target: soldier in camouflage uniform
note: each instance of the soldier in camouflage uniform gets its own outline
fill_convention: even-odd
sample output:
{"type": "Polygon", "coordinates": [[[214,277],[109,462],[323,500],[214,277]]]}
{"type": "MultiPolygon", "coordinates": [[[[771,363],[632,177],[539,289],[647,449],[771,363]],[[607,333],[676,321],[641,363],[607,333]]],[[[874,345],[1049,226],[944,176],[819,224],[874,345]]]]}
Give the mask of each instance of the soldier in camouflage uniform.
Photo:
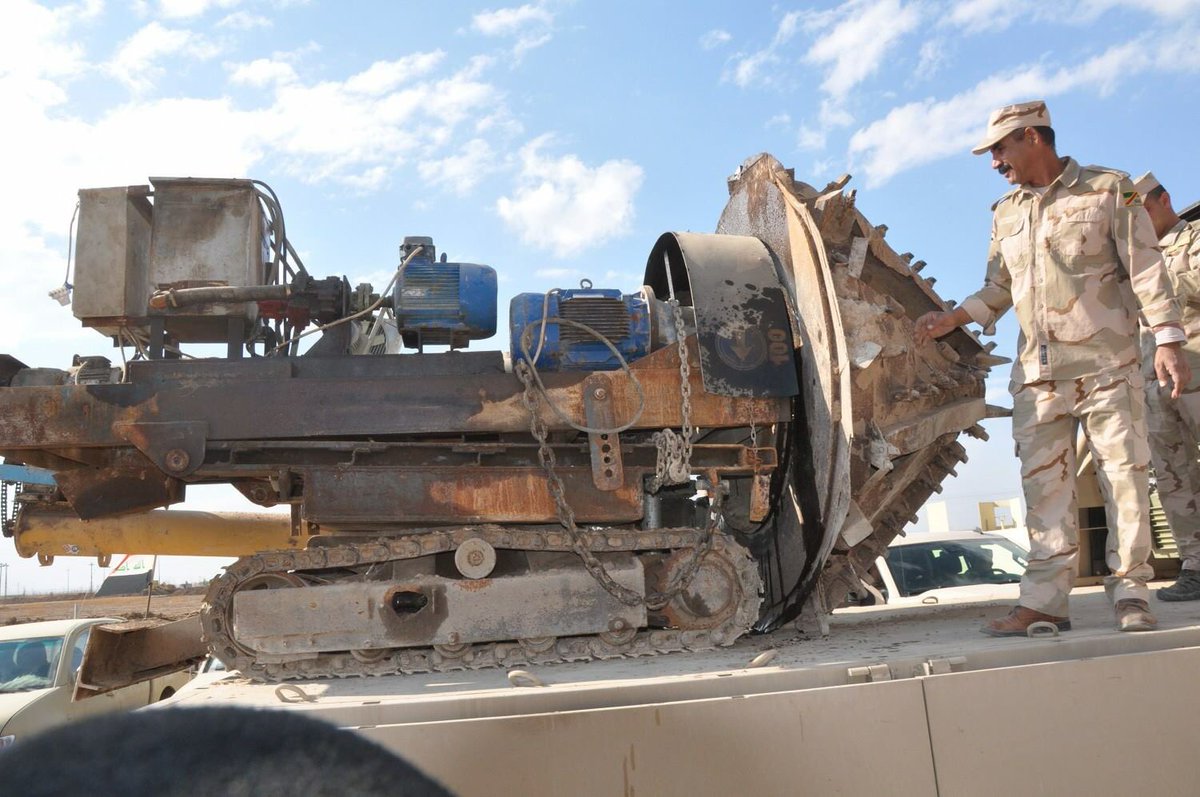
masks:
{"type": "MultiPolygon", "coordinates": [[[[1160,497],[1178,547],[1182,569],[1176,584],[1156,592],[1159,599],[1170,601],[1200,600],[1200,464],[1197,459],[1200,436],[1200,223],[1183,221],[1173,209],[1170,196],[1152,173],[1146,173],[1134,184],[1151,218],[1162,251],[1168,274],[1182,307],[1183,328],[1189,339],[1182,349],[1194,376],[1177,400],[1170,400],[1153,381],[1147,383],[1147,422],[1152,459],[1160,497]]],[[[1143,332],[1143,354],[1153,343],[1153,336],[1143,332]]],[[[1143,366],[1143,373],[1153,368],[1147,357],[1143,366]]]]}
{"type": "Polygon", "coordinates": [[[1109,521],[1106,588],[1115,606],[1117,625],[1123,631],[1149,630],[1157,624],[1147,605],[1150,549],[1147,446],[1143,383],[1138,367],[1138,307],[1157,336],[1156,375],[1160,383],[1187,384],[1188,368],[1178,348],[1184,338],[1174,292],[1163,268],[1149,217],[1127,174],[1058,157],[1046,103],[1039,101],[1003,107],[992,113],[984,139],[973,149],[974,154],[991,153],[993,167],[1016,187],[995,204],[985,286],[952,311],[928,313],[917,320],[916,339],[923,344],[973,320],[991,332],[998,317],[1014,306],[1021,331],[1009,389],[1014,396],[1013,431],[1020,459],[1031,547],[1029,565],[1022,580],[1019,604],[1005,617],[986,624],[981,631],[994,636],[1024,635],[1032,624],[1042,622],[1069,630],[1068,597],[1078,568],[1075,435],[1081,425],[1095,461],[1109,521]]]}

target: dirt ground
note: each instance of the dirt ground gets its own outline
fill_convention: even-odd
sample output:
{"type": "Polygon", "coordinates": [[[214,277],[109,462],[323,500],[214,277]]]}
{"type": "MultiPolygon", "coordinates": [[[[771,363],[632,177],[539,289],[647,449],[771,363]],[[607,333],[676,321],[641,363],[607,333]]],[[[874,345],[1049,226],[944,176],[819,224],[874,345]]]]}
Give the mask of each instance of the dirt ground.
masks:
{"type": "MultiPolygon", "coordinates": [[[[143,618],[147,605],[146,595],[130,596],[29,601],[18,602],[10,598],[0,602],[0,625],[47,620],[66,619],[76,617],[108,617],[143,618]]],[[[155,596],[150,601],[150,615],[168,619],[178,619],[199,611],[204,596],[199,594],[155,596]]]]}

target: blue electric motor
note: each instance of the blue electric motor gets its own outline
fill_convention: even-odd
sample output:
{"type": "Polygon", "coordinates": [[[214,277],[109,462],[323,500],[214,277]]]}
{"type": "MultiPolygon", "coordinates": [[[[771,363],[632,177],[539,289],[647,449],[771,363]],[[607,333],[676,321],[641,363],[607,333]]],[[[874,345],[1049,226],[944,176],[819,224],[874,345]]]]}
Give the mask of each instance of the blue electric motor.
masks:
{"type": "Polygon", "coordinates": [[[554,371],[575,370],[612,370],[620,368],[620,361],[601,339],[574,324],[584,324],[609,341],[629,363],[646,355],[651,349],[651,322],[646,299],[642,294],[624,295],[617,289],[592,289],[585,281],[584,288],[553,291],[549,294],[525,293],[513,297],[510,307],[511,353],[513,360],[527,359],[523,353],[521,338],[528,328],[527,347],[530,360],[537,354],[535,365],[540,370],[554,371]],[[541,344],[541,354],[537,355],[544,317],[545,337],[541,344]]]}
{"type": "Polygon", "coordinates": [[[393,292],[393,307],[398,328],[405,346],[419,349],[426,345],[446,345],[452,348],[463,348],[472,340],[485,339],[495,334],[497,314],[497,280],[495,270],[486,265],[446,262],[446,255],[438,261],[432,237],[410,236],[405,238],[401,250],[402,259],[419,246],[421,250],[409,262],[397,280],[393,292]]]}

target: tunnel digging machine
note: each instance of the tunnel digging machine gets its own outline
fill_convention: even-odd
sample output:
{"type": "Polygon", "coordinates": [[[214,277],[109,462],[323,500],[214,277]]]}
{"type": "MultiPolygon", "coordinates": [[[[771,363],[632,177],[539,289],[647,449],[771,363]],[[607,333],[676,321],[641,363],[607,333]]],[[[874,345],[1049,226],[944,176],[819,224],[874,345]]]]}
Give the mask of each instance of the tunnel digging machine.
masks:
{"type": "Polygon", "coordinates": [[[210,587],[201,615],[206,644],[229,666],[260,679],[411,672],[651,654],[729,644],[750,629],[766,633],[796,618],[807,599],[823,610],[834,607],[964,455],[959,432],[983,436],[984,375],[999,359],[964,330],[922,347],[912,342],[912,320],[944,305],[909,254],[897,254],[858,210],[843,178],[817,191],[765,154],[749,159],[729,181],[730,198],[714,234],[666,233],[653,245],[640,292],[581,287],[513,297],[509,315],[511,353],[464,350],[496,331],[496,277],[488,266],[449,262],[428,238],[405,238],[399,266],[384,289],[309,275],[287,237],[279,201],[266,185],[244,180],[153,179],[150,186],[82,190],[72,309],[81,322],[112,339],[122,358],[77,357],[71,369],[28,368],[11,356],[0,358],[0,451],[6,461],[53,470],[55,485],[22,487],[4,529],[24,556],[106,555],[119,552],[241,555],[210,587]],[[290,516],[228,517],[154,508],[182,502],[187,484],[229,483],[259,506],[287,505],[290,516]],[[182,349],[197,343],[224,344],[226,357],[190,358],[182,349]],[[302,353],[301,338],[320,334],[302,353]]]}

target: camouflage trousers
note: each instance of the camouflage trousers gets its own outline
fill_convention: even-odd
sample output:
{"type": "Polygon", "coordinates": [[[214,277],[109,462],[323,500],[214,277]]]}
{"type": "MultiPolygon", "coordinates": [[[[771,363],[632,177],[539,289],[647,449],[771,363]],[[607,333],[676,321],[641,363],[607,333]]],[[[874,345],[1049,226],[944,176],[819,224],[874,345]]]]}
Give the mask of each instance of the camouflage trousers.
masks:
{"type": "Polygon", "coordinates": [[[1147,422],[1149,441],[1159,496],[1174,536],[1183,568],[1200,571],[1200,473],[1200,463],[1197,459],[1200,439],[1200,388],[1192,387],[1176,400],[1171,400],[1168,394],[1161,394],[1156,381],[1149,381],[1146,388],[1147,422]]]}
{"type": "Polygon", "coordinates": [[[1105,559],[1112,574],[1104,580],[1110,600],[1149,598],[1146,582],[1154,573],[1147,562],[1151,548],[1148,489],[1148,450],[1142,377],[1133,367],[1099,376],[1022,385],[1014,391],[1013,432],[1019,457],[1027,510],[1026,520],[1030,539],[1030,560],[1020,588],[1020,605],[1055,616],[1068,617],[1068,596],[1076,578],[1079,553],[1076,487],[1077,464],[1075,438],[1077,428],[1082,427],[1095,462],[1109,525],[1105,559]]]}

